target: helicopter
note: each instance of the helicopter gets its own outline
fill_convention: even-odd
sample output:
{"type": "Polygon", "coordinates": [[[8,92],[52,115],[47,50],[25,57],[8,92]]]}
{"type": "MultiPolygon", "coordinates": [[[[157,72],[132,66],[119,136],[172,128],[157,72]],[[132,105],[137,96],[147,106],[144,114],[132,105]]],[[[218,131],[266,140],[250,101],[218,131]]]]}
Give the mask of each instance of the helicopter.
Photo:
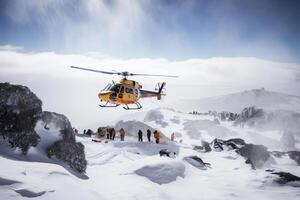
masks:
{"type": "Polygon", "coordinates": [[[139,99],[144,98],[155,97],[159,100],[161,100],[162,96],[166,95],[165,90],[166,82],[162,82],[157,84],[155,91],[142,90],[142,86],[136,81],[127,79],[128,76],[155,76],[164,77],[177,78],[178,76],[163,75],[149,74],[140,74],[132,73],[125,71],[121,72],[113,71],[113,72],[97,70],[93,69],[73,66],[70,66],[71,68],[81,70],[112,75],[119,75],[123,77],[118,84],[114,82],[107,84],[104,88],[98,95],[100,102],[104,102],[98,106],[103,107],[117,107],[121,105],[125,105],[122,107],[126,110],[135,110],[143,108],[139,102],[139,99]],[[129,107],[129,105],[134,105],[137,107],[129,107]]]}

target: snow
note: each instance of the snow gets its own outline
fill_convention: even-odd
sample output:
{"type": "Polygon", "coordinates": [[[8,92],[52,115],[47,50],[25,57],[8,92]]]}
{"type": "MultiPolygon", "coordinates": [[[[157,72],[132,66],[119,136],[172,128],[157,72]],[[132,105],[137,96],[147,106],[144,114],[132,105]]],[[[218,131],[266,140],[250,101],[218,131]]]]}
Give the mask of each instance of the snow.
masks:
{"type": "MultiPolygon", "coordinates": [[[[201,139],[209,142],[217,136],[221,139],[242,138],[248,143],[265,144],[273,150],[281,150],[281,145],[276,145],[280,140],[282,133],[277,130],[263,131],[247,127],[232,126],[231,122],[221,122],[217,124],[213,122],[214,118],[210,116],[193,115],[182,113],[168,109],[159,109],[165,123],[156,123],[155,120],[144,121],[147,112],[142,112],[135,116],[124,116],[122,119],[142,121],[147,125],[162,132],[169,138],[173,132],[180,133],[173,142],[165,138],[162,144],[152,142],[138,142],[136,133],[128,133],[123,143],[117,135],[115,141],[92,142],[90,138],[77,136],[76,140],[84,144],[88,164],[86,174],[89,179],[82,179],[61,166],[54,163],[36,162],[29,162],[25,160],[9,159],[0,155],[1,170],[0,175],[0,198],[8,200],[22,199],[26,196],[31,196],[35,199],[67,199],[78,200],[87,199],[91,200],[106,199],[111,200],[152,199],[156,200],[209,199],[213,200],[224,199],[270,199],[274,200],[287,199],[296,199],[300,197],[300,189],[291,185],[281,186],[272,181],[275,175],[271,175],[266,169],[289,172],[300,177],[299,166],[287,156],[280,158],[272,156],[274,163],[269,163],[261,169],[253,170],[250,165],[245,164],[245,159],[233,150],[227,150],[219,152],[215,151],[204,153],[193,150],[193,145],[201,145],[201,139]],[[185,158],[190,156],[197,156],[210,165],[203,170],[194,162],[185,158]],[[159,156],[160,149],[166,149],[177,153],[175,158],[159,156]],[[202,133],[196,139],[191,132],[198,130],[202,133]]],[[[44,130],[44,124],[38,122],[36,129],[39,135],[45,139],[52,142],[60,137],[53,126],[48,130],[44,130]],[[49,131],[54,131],[53,137],[49,137],[49,131]]],[[[37,149],[46,147],[48,142],[40,144],[37,149]]]]}
{"type": "Polygon", "coordinates": [[[135,172],[137,175],[144,176],[153,182],[160,184],[166,184],[171,182],[176,181],[177,177],[181,177],[184,178],[185,166],[183,163],[177,162],[168,162],[168,163],[145,166],[141,168],[136,170],[135,172]]]}
{"type": "Polygon", "coordinates": [[[182,100],[178,102],[175,106],[186,111],[190,111],[195,110],[202,112],[206,112],[209,110],[215,110],[220,112],[223,111],[229,111],[237,113],[241,112],[243,108],[251,106],[257,106],[257,107],[269,110],[278,110],[282,109],[283,110],[296,111],[300,112],[300,97],[266,90],[267,89],[261,88],[263,89],[256,89],[243,91],[222,96],[211,97],[195,100],[182,100]]]}

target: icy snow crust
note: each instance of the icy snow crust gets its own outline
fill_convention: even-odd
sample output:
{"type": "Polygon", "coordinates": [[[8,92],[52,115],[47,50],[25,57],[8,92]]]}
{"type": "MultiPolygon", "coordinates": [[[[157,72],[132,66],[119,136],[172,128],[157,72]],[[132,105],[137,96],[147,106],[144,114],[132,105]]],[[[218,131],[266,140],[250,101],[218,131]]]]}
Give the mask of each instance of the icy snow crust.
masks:
{"type": "MultiPolygon", "coordinates": [[[[220,125],[214,124],[212,116],[202,116],[186,114],[167,109],[159,109],[160,114],[164,116],[159,121],[149,117],[145,120],[146,112],[138,115],[125,116],[127,120],[135,120],[143,122],[152,128],[160,130],[169,139],[172,132],[176,132],[175,142],[165,139],[159,144],[145,142],[138,143],[134,133],[130,133],[131,136],[125,137],[125,142],[120,142],[118,137],[113,141],[96,143],[85,137],[76,137],[77,141],[82,142],[85,146],[86,157],[88,161],[88,166],[86,172],[88,179],[81,179],[75,176],[61,166],[49,163],[27,162],[8,159],[0,157],[1,168],[0,173],[0,199],[23,199],[27,196],[36,199],[81,199],[95,200],[104,199],[112,200],[143,199],[168,199],[172,200],[199,199],[270,199],[274,200],[285,199],[300,199],[300,189],[289,185],[281,186],[273,181],[275,176],[264,170],[269,169],[288,172],[300,177],[299,166],[287,156],[279,158],[272,156],[273,162],[269,162],[261,169],[253,170],[250,165],[245,164],[245,159],[232,150],[225,150],[220,152],[214,151],[204,153],[193,150],[193,145],[201,145],[201,140],[211,142],[216,136],[221,139],[240,138],[244,139],[247,143],[264,144],[271,150],[281,150],[280,143],[281,132],[276,130],[270,131],[260,131],[245,127],[234,127],[231,122],[220,122],[220,125]],[[211,167],[203,168],[199,167],[189,156],[198,156],[206,163],[210,163],[211,167]],[[176,158],[160,157],[158,153],[162,148],[176,153],[176,158]],[[195,130],[199,131],[196,138],[193,134],[195,130]]],[[[38,124],[37,129],[41,137],[46,136],[41,132],[38,124]]],[[[144,132],[144,142],[146,137],[144,132]]],[[[51,139],[60,139],[55,137],[51,139]]]]}

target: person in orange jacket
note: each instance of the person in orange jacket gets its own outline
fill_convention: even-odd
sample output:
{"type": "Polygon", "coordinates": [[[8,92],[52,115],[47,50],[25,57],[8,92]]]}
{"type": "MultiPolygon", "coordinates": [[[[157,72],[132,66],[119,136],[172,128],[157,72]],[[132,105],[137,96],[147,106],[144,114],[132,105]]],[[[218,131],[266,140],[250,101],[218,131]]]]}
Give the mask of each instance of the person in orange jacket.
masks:
{"type": "Polygon", "coordinates": [[[119,132],[120,132],[120,135],[121,141],[124,141],[125,133],[125,131],[122,127],[119,132]]]}
{"type": "Polygon", "coordinates": [[[160,134],[156,129],[153,133],[156,143],[158,144],[160,139],[160,134]]]}

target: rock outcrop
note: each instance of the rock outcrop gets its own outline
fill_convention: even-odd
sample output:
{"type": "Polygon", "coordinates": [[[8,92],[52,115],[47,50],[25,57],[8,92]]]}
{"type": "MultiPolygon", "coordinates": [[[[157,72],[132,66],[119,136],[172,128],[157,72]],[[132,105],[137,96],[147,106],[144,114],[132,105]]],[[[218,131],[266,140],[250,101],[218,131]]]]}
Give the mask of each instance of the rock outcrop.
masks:
{"type": "Polygon", "coordinates": [[[86,171],[87,162],[85,158],[84,147],[80,142],[76,142],[74,133],[71,125],[68,119],[64,115],[56,113],[50,112],[43,112],[42,120],[46,125],[51,123],[54,128],[59,129],[61,139],[56,141],[50,146],[46,150],[47,155],[50,159],[53,156],[62,161],[72,168],[76,170],[81,173],[86,171]]]}
{"type": "Polygon", "coordinates": [[[42,112],[42,103],[40,99],[32,92],[28,88],[24,86],[16,85],[12,85],[8,83],[0,83],[0,134],[10,143],[11,147],[16,148],[20,148],[25,155],[31,146],[36,146],[39,141],[39,135],[35,132],[34,128],[37,121],[40,117],[42,112]]]}
{"type": "MultiPolygon", "coordinates": [[[[85,172],[87,163],[85,159],[84,146],[80,143],[76,142],[74,132],[68,119],[63,115],[51,112],[42,112],[42,102],[28,87],[17,85],[12,85],[8,83],[0,83],[0,135],[2,135],[4,140],[8,142],[12,148],[20,149],[24,155],[28,154],[29,148],[36,148],[41,155],[47,155],[50,159],[54,156],[59,160],[65,163],[73,169],[81,173],[85,172]]],[[[42,161],[37,158],[36,157],[37,161],[42,161]]]]}

